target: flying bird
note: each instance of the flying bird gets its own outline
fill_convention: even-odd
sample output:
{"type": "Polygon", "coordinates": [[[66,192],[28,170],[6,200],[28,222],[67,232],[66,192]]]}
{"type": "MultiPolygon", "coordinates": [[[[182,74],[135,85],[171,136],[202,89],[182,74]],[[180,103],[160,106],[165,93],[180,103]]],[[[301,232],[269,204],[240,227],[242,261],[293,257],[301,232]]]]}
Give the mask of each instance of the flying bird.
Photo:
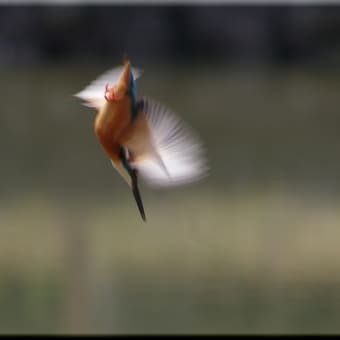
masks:
{"type": "Polygon", "coordinates": [[[192,129],[185,123],[170,109],[155,100],[145,97],[138,99],[137,94],[136,81],[143,72],[139,69],[132,67],[129,59],[125,56],[123,66],[117,67],[106,72],[93,81],[75,96],[83,100],[84,104],[97,110],[94,125],[94,131],[100,143],[107,154],[113,166],[124,179],[132,190],[136,202],[142,219],[146,222],[146,216],[138,185],[139,175],[152,187],[169,187],[184,184],[198,180],[205,176],[207,172],[207,165],[200,139],[192,129]]]}

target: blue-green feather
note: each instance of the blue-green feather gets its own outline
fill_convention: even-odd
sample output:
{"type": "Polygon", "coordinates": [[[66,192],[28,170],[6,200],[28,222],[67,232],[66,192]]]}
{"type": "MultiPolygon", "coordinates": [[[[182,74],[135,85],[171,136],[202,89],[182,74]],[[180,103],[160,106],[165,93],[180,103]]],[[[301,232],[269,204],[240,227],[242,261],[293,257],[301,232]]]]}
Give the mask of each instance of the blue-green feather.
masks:
{"type": "Polygon", "coordinates": [[[132,103],[132,118],[133,120],[137,118],[138,114],[137,101],[137,95],[136,82],[133,76],[132,72],[130,72],[130,95],[132,103]]]}

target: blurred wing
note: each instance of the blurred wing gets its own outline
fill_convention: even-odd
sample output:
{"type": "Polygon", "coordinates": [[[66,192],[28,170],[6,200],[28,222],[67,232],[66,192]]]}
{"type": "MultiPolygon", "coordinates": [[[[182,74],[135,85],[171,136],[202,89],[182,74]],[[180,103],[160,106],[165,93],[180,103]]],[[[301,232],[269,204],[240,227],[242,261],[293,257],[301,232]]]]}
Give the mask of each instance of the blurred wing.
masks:
{"type": "Polygon", "coordinates": [[[179,185],[195,181],[200,179],[206,175],[208,170],[201,143],[199,138],[195,134],[176,114],[166,107],[157,102],[144,97],[144,109],[150,132],[152,150],[143,157],[138,157],[133,165],[137,168],[141,176],[153,187],[163,187],[179,185]]]}
{"type": "MultiPolygon", "coordinates": [[[[120,76],[123,69],[123,65],[110,70],[106,72],[97,78],[81,91],[74,95],[81,99],[85,102],[84,105],[91,107],[99,108],[105,103],[104,92],[106,84],[108,84],[111,86],[118,81],[120,76]]],[[[131,68],[134,79],[138,78],[142,75],[143,71],[139,69],[135,68],[131,68]]]]}

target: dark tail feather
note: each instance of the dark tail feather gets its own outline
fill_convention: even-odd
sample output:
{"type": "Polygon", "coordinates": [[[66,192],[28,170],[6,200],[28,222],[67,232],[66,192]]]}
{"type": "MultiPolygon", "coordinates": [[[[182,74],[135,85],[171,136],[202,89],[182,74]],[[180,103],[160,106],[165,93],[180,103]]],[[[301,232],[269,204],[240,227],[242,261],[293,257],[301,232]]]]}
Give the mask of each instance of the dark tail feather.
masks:
{"type": "Polygon", "coordinates": [[[146,221],[146,218],[143,204],[139,189],[138,187],[137,176],[136,172],[134,170],[134,173],[132,177],[132,188],[133,194],[139,210],[141,216],[144,221],[146,221]]]}

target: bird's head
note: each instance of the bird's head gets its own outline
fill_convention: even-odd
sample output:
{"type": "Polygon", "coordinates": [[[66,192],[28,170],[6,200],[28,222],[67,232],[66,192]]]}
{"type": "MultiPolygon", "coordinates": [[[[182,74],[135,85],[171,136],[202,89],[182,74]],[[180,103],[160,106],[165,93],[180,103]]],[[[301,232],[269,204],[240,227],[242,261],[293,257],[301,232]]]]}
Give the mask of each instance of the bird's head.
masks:
{"type": "Polygon", "coordinates": [[[126,57],[124,57],[124,64],[123,69],[119,78],[117,82],[111,88],[108,83],[105,88],[105,99],[109,102],[115,102],[120,100],[124,98],[125,95],[129,93],[131,82],[131,65],[129,59],[126,57]]]}

